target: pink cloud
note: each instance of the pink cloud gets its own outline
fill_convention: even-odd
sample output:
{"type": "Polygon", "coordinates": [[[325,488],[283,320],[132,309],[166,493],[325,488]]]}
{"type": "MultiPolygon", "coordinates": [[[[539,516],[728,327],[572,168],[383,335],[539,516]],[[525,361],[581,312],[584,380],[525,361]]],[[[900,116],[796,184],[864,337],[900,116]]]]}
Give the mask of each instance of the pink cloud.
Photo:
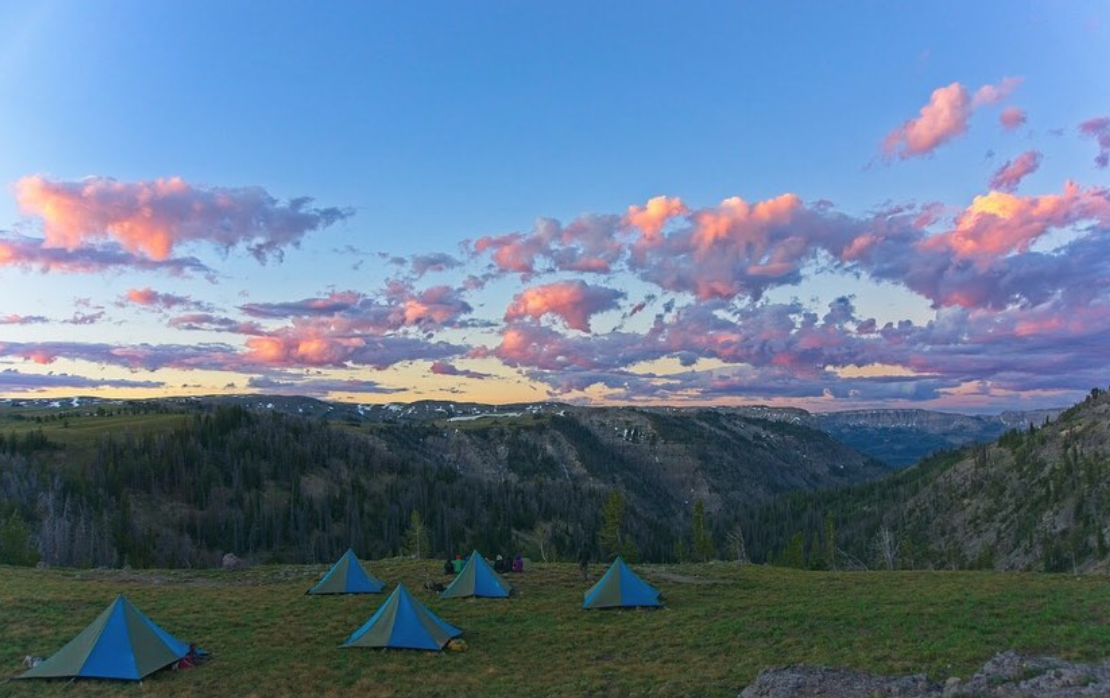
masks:
{"type": "Polygon", "coordinates": [[[45,316],[37,315],[31,315],[27,316],[13,313],[5,316],[0,316],[0,325],[18,325],[41,324],[46,323],[49,321],[45,316]]]}
{"type": "Polygon", "coordinates": [[[1096,166],[1100,168],[1106,168],[1110,162],[1110,117],[1099,117],[1085,121],[1079,125],[1080,134],[1084,137],[1096,140],[1099,148],[1099,153],[1095,159],[1096,166]]]}
{"type": "Polygon", "coordinates": [[[562,226],[558,221],[542,218],[537,221],[532,231],[527,234],[516,232],[505,235],[480,238],[471,245],[475,255],[490,254],[494,266],[499,272],[517,273],[526,279],[537,273],[557,270],[607,274],[625,249],[617,234],[621,226],[621,218],[611,215],[583,215],[562,226]],[[538,267],[545,262],[546,267],[538,267]]]}
{"type": "Polygon", "coordinates": [[[909,120],[889,133],[883,141],[882,150],[886,157],[897,157],[903,160],[929,154],[942,145],[966,133],[970,118],[976,108],[996,104],[1004,99],[1021,83],[1021,78],[1004,78],[998,85],[984,85],[972,96],[964,86],[957,82],[934,90],[928,103],[920,109],[918,117],[909,120]]]}
{"type": "Polygon", "coordinates": [[[1041,152],[1031,150],[1023,153],[1012,161],[1008,161],[997,170],[991,178],[990,185],[992,189],[1008,192],[1013,192],[1024,178],[1038,169],[1042,159],[1041,152]]]}
{"type": "Polygon", "coordinates": [[[43,218],[44,246],[74,251],[104,239],[116,242],[129,253],[157,261],[169,260],[175,247],[186,243],[205,242],[227,249],[242,245],[260,260],[280,256],[284,247],[298,244],[305,234],[328,226],[350,216],[349,212],[334,208],[320,209],[310,207],[310,199],[302,198],[282,204],[260,187],[238,188],[197,188],[176,177],[145,182],[126,183],[103,177],[88,178],[79,182],[51,181],[39,175],[21,178],[15,186],[18,202],[25,213],[43,218]]]}
{"type": "Polygon", "coordinates": [[[1022,84],[1024,78],[1018,77],[1005,77],[998,85],[984,85],[977,90],[972,100],[972,106],[976,108],[983,106],[997,104],[1005,99],[1022,84]]]}
{"type": "Polygon", "coordinates": [[[122,304],[128,303],[145,307],[163,310],[170,310],[178,307],[202,309],[207,306],[186,296],[175,294],[158,292],[148,287],[136,289],[129,289],[120,300],[122,304]]]}
{"type": "Polygon", "coordinates": [[[1020,108],[1011,106],[1003,109],[999,116],[999,121],[1003,128],[1008,131],[1013,131],[1024,125],[1027,121],[1026,111],[1020,108]]]}
{"type": "Polygon", "coordinates": [[[505,313],[505,320],[510,322],[528,317],[538,319],[547,314],[553,314],[563,319],[568,327],[590,333],[590,318],[595,314],[617,308],[619,299],[624,298],[624,293],[610,288],[589,285],[579,280],[547,284],[531,288],[516,295],[505,313]]]}

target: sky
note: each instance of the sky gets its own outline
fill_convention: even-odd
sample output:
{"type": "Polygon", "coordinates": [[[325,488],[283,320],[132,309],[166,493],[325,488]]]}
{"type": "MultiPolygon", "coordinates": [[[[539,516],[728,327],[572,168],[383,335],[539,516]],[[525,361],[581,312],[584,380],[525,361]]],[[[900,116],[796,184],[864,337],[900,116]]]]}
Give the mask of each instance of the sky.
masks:
{"type": "Polygon", "coordinates": [[[1071,404],[1110,378],[1110,4],[1015,0],[989,2],[430,2],[392,3],[57,1],[0,3],[0,362],[0,398],[91,396],[130,398],[228,393],[293,394],[368,404],[433,399],[502,403],[556,400],[582,404],[795,406],[817,411],[893,407],[985,413],[1071,404]]]}

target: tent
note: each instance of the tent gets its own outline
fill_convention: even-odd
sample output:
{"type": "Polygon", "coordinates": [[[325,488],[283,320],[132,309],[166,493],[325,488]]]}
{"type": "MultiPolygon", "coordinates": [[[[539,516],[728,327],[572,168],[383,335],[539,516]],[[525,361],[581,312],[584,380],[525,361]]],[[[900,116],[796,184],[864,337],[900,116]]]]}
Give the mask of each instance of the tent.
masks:
{"type": "Polygon", "coordinates": [[[384,589],[385,583],[370,575],[363,569],[353,551],[349,549],[344,554],[315,586],[308,590],[306,594],[344,594],[379,593],[384,589]]]}
{"type": "Polygon", "coordinates": [[[366,623],[356,630],[341,647],[395,648],[408,649],[440,650],[453,638],[462,634],[461,630],[440,619],[410,594],[403,584],[398,584],[396,589],[366,623]]]}
{"type": "Polygon", "coordinates": [[[447,588],[439,597],[444,598],[483,597],[502,598],[508,597],[512,590],[511,585],[495,572],[480,554],[475,550],[471,554],[462,570],[447,588]]]}
{"type": "Polygon", "coordinates": [[[189,645],[171,636],[142,613],[120,594],[112,604],[78,635],[53,655],[17,678],[68,678],[73,677],[130,680],[138,680],[183,658],[189,651],[189,645]]]}
{"type": "Polygon", "coordinates": [[[600,580],[586,593],[583,605],[583,609],[650,607],[658,607],[662,605],[659,600],[660,592],[637,576],[625,563],[619,555],[600,580]]]}

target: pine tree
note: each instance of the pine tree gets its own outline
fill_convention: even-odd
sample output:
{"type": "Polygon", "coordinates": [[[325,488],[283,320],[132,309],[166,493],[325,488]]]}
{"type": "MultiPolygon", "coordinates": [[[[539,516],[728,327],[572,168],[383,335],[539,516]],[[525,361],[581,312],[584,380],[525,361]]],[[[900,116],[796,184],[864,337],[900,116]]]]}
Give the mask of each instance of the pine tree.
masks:
{"type": "Polygon", "coordinates": [[[603,555],[609,559],[619,555],[630,561],[634,561],[637,556],[637,551],[633,542],[624,538],[622,531],[622,527],[626,506],[626,502],[622,494],[617,490],[613,490],[608,497],[602,508],[603,523],[599,536],[599,542],[603,555]]]}
{"type": "Polygon", "coordinates": [[[797,531],[790,539],[778,559],[778,566],[802,569],[805,567],[803,534],[797,531]]]}
{"type": "Polygon", "coordinates": [[[403,546],[404,553],[418,559],[430,556],[430,547],[428,531],[419,511],[413,508],[410,517],[410,524],[405,534],[403,546]]]}
{"type": "Polygon", "coordinates": [[[23,519],[16,510],[0,525],[0,564],[32,566],[38,563],[40,556],[32,544],[30,531],[23,519]]]}
{"type": "Polygon", "coordinates": [[[693,559],[699,562],[705,562],[716,557],[716,551],[711,532],[706,529],[705,521],[704,504],[701,499],[696,499],[694,507],[692,525],[692,537],[693,559]]]}

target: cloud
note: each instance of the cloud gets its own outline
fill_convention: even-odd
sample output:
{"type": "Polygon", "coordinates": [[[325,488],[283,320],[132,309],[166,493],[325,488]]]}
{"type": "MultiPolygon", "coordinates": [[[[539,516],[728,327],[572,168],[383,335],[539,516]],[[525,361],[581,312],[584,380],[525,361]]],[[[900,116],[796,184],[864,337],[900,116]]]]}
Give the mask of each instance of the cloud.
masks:
{"type": "Polygon", "coordinates": [[[928,249],[947,248],[960,257],[986,256],[990,257],[1003,255],[1015,250],[1024,251],[1036,240],[1051,230],[1063,228],[1085,220],[1093,220],[1105,225],[1110,223],[1110,198],[1104,190],[1096,189],[1083,190],[1069,181],[1061,194],[1030,197],[1021,197],[1008,193],[995,191],[975,197],[971,204],[957,217],[955,229],[923,241],[920,247],[928,249]]]}
{"type": "Polygon", "coordinates": [[[163,293],[155,291],[149,287],[128,289],[120,299],[118,305],[126,305],[130,304],[158,310],[172,310],[176,308],[204,310],[211,308],[208,304],[197,301],[187,296],[169,293],[163,293]]]}
{"type": "Polygon", "coordinates": [[[984,85],[972,95],[958,81],[936,89],[932,93],[928,104],[920,109],[918,117],[909,120],[886,136],[882,144],[883,154],[888,158],[896,156],[903,160],[930,154],[940,146],[966,133],[970,118],[975,110],[983,106],[996,104],[1004,99],[1021,83],[1021,78],[1004,78],[998,85],[984,85]]]}
{"type": "Polygon", "coordinates": [[[592,273],[608,273],[625,248],[616,234],[622,229],[622,220],[619,216],[591,214],[577,217],[564,227],[557,220],[542,218],[537,220],[531,233],[516,232],[498,236],[481,237],[470,246],[474,255],[489,254],[496,271],[504,273],[518,273],[523,279],[547,271],[564,271],[592,273]],[[541,262],[547,265],[540,269],[541,262]]]}
{"type": "Polygon", "coordinates": [[[1011,106],[1002,110],[999,116],[999,121],[1003,128],[1008,131],[1013,131],[1024,125],[1028,119],[1025,110],[1020,108],[1011,106]]]}
{"type": "Polygon", "coordinates": [[[510,322],[529,317],[537,320],[550,313],[562,318],[568,327],[590,333],[590,318],[595,314],[617,308],[619,300],[625,296],[623,292],[609,288],[589,285],[579,280],[547,284],[530,288],[515,296],[505,314],[505,320],[510,322]]]}
{"type": "Polygon", "coordinates": [[[119,366],[135,370],[156,370],[166,368],[220,370],[235,370],[243,367],[242,357],[230,346],[223,344],[195,344],[187,345],[165,344],[117,344],[49,341],[24,343],[0,341],[0,356],[13,356],[44,365],[63,359],[82,361],[106,365],[119,366]]]}
{"type": "Polygon", "coordinates": [[[435,361],[430,368],[430,372],[436,375],[453,376],[477,379],[485,379],[492,376],[489,374],[458,368],[452,364],[444,361],[435,361]]]}
{"type": "Polygon", "coordinates": [[[1012,161],[1008,161],[995,172],[990,181],[990,185],[992,189],[1008,192],[1013,192],[1024,178],[1038,169],[1042,159],[1041,153],[1034,150],[1029,150],[1020,155],[1012,161]]]}
{"type": "Polygon", "coordinates": [[[19,325],[42,324],[49,322],[47,317],[39,315],[22,315],[13,313],[5,316],[0,316],[0,325],[19,325]]]}
{"type": "Polygon", "coordinates": [[[994,105],[999,103],[1005,99],[1022,84],[1024,78],[1018,77],[1005,77],[998,85],[984,85],[977,90],[972,100],[972,106],[976,108],[988,105],[994,105]]]}
{"type": "Polygon", "coordinates": [[[285,380],[269,376],[256,376],[248,379],[246,387],[268,394],[326,397],[334,393],[365,394],[391,394],[404,391],[404,389],[386,387],[375,381],[366,380],[292,377],[285,380]]]}
{"type": "Polygon", "coordinates": [[[354,309],[364,298],[363,294],[354,291],[332,292],[324,297],[311,298],[294,301],[270,303],[251,303],[239,306],[239,310],[251,317],[267,319],[314,316],[326,316],[354,309]]]}
{"type": "Polygon", "coordinates": [[[1110,117],[1098,117],[1085,121],[1078,126],[1081,136],[1096,140],[1099,148],[1099,152],[1095,159],[1096,166],[1102,169],[1106,168],[1110,162],[1110,117]]]}
{"type": "Polygon", "coordinates": [[[209,313],[187,313],[170,318],[167,324],[171,328],[188,331],[226,332],[251,336],[264,335],[265,331],[259,323],[251,321],[246,322],[223,316],[219,316],[209,313]]]}
{"type": "Polygon", "coordinates": [[[146,182],[127,183],[104,177],[92,177],[77,182],[51,181],[39,175],[21,178],[16,185],[17,200],[25,213],[43,218],[44,247],[74,251],[106,239],[117,243],[126,252],[155,261],[169,260],[176,246],[203,241],[224,250],[242,246],[261,261],[281,257],[283,248],[297,245],[306,234],[350,217],[352,212],[335,208],[314,208],[307,197],[280,202],[260,187],[229,188],[215,187],[196,187],[177,177],[146,182]]]}
{"type": "Polygon", "coordinates": [[[41,239],[9,234],[0,236],[0,268],[7,266],[46,273],[93,273],[109,271],[163,271],[180,277],[195,274],[212,275],[212,270],[194,257],[180,257],[156,260],[126,252],[115,243],[92,245],[72,250],[50,247],[41,239]]]}
{"type": "Polygon", "coordinates": [[[161,381],[139,381],[123,379],[107,379],[61,373],[33,374],[21,372],[14,369],[0,370],[0,392],[9,393],[30,393],[53,389],[77,390],[114,388],[129,389],[149,389],[165,387],[161,381]]]}
{"type": "Polygon", "coordinates": [[[627,225],[638,228],[642,237],[639,244],[643,246],[653,246],[660,240],[662,231],[670,220],[688,214],[688,207],[677,197],[658,196],[651,199],[642,207],[633,205],[629,207],[625,218],[627,225]]]}
{"type": "Polygon", "coordinates": [[[430,272],[440,272],[456,268],[462,265],[462,262],[456,258],[446,253],[429,253],[431,254],[414,255],[409,259],[409,263],[415,276],[419,278],[430,272]]]}
{"type": "Polygon", "coordinates": [[[334,367],[369,366],[380,370],[405,361],[442,359],[462,355],[467,348],[441,341],[428,341],[418,338],[399,336],[371,336],[317,332],[314,328],[294,327],[277,330],[267,335],[248,338],[245,360],[261,366],[278,367],[334,367]]]}

